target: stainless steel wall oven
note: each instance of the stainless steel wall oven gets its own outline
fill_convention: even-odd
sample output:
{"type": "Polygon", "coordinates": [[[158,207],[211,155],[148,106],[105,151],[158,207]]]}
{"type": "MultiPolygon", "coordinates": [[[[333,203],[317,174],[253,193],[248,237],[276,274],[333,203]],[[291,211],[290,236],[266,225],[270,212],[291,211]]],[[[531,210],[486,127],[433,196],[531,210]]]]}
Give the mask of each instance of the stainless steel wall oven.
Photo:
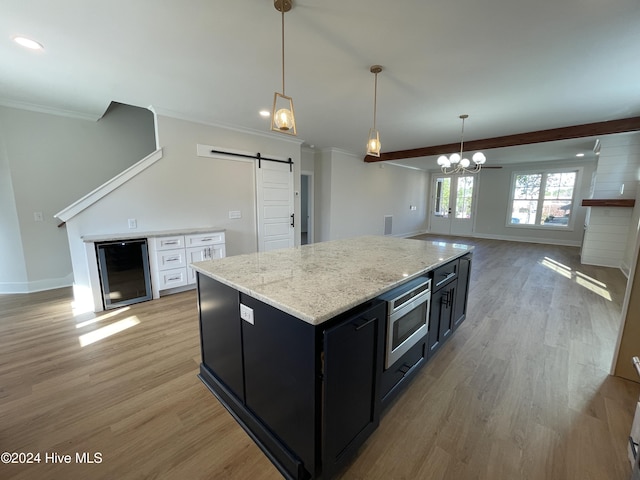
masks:
{"type": "Polygon", "coordinates": [[[387,302],[385,367],[387,369],[403,356],[408,350],[425,337],[428,332],[431,291],[431,279],[427,277],[418,277],[380,296],[381,299],[387,302]]]}

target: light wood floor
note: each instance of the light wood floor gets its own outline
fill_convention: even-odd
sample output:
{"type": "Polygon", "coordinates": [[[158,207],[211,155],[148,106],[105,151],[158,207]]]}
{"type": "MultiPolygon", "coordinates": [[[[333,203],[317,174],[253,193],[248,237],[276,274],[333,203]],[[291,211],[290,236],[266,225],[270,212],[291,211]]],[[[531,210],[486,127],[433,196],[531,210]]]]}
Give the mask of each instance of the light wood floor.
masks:
{"type": "MultiPolygon", "coordinates": [[[[579,265],[579,249],[481,240],[463,240],[476,245],[467,320],[396,401],[384,413],[381,424],[342,476],[343,480],[449,479],[624,480],[630,475],[626,444],[640,384],[608,376],[626,281],[618,270],[579,265]]],[[[188,292],[133,306],[112,316],[89,314],[74,316],[69,289],[25,295],[0,295],[0,452],[41,452],[41,464],[0,466],[0,479],[279,479],[280,475],[239,426],[196,377],[200,356],[195,292],[188,292]],[[101,464],[75,464],[75,452],[101,453],[101,464]],[[84,346],[90,332],[107,332],[110,325],[129,328],[84,346]],[[73,456],[71,465],[45,463],[45,452],[73,456]]]]}

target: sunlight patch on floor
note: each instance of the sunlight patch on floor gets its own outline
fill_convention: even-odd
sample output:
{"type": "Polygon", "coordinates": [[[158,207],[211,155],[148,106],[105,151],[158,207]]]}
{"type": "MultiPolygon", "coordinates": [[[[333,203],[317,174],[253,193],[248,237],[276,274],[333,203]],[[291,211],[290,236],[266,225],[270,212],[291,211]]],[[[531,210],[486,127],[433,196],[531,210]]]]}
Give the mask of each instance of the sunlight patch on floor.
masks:
{"type": "Polygon", "coordinates": [[[540,264],[565,277],[572,280],[577,284],[593,292],[607,300],[612,302],[612,298],[606,284],[595,279],[583,273],[576,270],[574,271],[569,267],[548,257],[544,257],[540,264]]]}
{"type": "Polygon", "coordinates": [[[124,312],[130,309],[130,307],[123,307],[97,316],[93,318],[87,320],[76,324],[76,328],[80,328],[97,323],[106,319],[111,318],[124,312]]]}
{"type": "Polygon", "coordinates": [[[105,326],[88,333],[79,336],[80,345],[83,347],[94,343],[130,328],[140,323],[140,320],[134,315],[105,326]]]}

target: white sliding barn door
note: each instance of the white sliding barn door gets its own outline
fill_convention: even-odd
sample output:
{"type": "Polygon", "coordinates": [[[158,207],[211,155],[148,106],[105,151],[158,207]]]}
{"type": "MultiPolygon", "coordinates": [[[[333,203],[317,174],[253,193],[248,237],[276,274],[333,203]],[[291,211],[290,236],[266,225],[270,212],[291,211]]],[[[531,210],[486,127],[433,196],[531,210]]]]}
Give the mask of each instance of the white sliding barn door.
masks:
{"type": "Polygon", "coordinates": [[[262,160],[255,164],[256,174],[258,251],[266,251],[294,246],[294,192],[293,173],[289,164],[262,160]]]}

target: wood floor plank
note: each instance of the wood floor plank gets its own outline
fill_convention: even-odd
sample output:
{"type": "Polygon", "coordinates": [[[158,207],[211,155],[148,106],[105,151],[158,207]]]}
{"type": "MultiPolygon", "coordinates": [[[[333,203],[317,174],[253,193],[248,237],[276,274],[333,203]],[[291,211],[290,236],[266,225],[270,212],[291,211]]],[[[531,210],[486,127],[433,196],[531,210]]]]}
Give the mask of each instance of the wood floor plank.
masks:
{"type": "MultiPolygon", "coordinates": [[[[578,248],[475,239],[423,236],[424,241],[452,241],[475,244],[467,320],[382,415],[381,424],[338,478],[345,480],[527,480],[568,479],[627,480],[630,470],[626,455],[626,440],[640,389],[640,384],[608,375],[617,335],[626,280],[618,270],[580,265],[578,248]]],[[[237,479],[274,480],[282,477],[245,432],[196,377],[200,358],[196,297],[193,291],[131,306],[126,310],[96,314],[73,312],[70,288],[24,295],[0,295],[0,450],[68,454],[101,452],[100,464],[71,464],[0,465],[2,480],[81,479],[237,479]],[[81,341],[126,320],[131,327],[81,347],[81,341]]]]}

